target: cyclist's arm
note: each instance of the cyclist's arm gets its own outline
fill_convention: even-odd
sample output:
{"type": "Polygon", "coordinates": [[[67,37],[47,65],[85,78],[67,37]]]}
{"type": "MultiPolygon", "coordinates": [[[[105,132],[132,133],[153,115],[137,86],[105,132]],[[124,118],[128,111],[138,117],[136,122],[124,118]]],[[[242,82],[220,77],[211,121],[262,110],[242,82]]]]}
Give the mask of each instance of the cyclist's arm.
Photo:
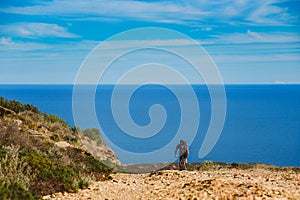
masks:
{"type": "Polygon", "coordinates": [[[178,144],[175,149],[174,156],[177,157],[177,152],[179,148],[178,144]]]}

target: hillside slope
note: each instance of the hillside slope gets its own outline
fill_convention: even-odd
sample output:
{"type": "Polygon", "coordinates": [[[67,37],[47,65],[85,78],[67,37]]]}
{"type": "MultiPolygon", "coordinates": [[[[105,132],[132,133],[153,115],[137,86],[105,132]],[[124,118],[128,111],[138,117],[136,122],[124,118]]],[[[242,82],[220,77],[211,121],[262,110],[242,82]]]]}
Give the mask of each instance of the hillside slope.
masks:
{"type": "Polygon", "coordinates": [[[28,104],[24,105],[17,101],[6,100],[0,96],[0,199],[28,199],[58,192],[74,192],[80,188],[86,188],[92,180],[105,180],[109,179],[113,169],[99,161],[103,159],[105,163],[118,164],[120,163],[112,150],[102,140],[99,131],[95,129],[90,129],[82,131],[78,128],[71,128],[66,122],[54,115],[41,113],[36,107],[28,104]],[[15,193],[18,190],[20,194],[15,193]],[[95,137],[97,141],[94,141],[95,137]]]}

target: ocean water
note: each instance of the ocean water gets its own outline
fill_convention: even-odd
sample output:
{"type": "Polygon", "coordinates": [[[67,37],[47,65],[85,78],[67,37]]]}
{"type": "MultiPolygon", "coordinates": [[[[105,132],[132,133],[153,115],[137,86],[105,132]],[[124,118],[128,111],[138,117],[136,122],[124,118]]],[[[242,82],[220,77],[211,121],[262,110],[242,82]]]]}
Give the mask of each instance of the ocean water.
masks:
{"type": "MultiPolygon", "coordinates": [[[[192,85],[197,99],[197,106],[188,107],[190,115],[184,116],[187,120],[199,124],[196,132],[189,131],[185,134],[192,134],[196,136],[189,145],[190,150],[189,161],[194,162],[208,160],[227,162],[252,162],[272,164],[283,166],[300,166],[300,85],[225,85],[226,93],[227,108],[225,122],[220,138],[210,153],[203,158],[198,158],[198,153],[209,125],[211,116],[211,101],[208,89],[205,85],[192,85]],[[196,121],[193,114],[199,107],[200,111],[200,122],[196,121]]],[[[82,100],[82,109],[87,111],[78,125],[82,128],[97,127],[93,120],[89,120],[89,113],[96,116],[106,139],[112,146],[123,163],[127,163],[167,161],[174,159],[172,153],[164,154],[156,159],[147,158],[147,153],[158,151],[169,144],[176,134],[181,122],[180,100],[177,99],[175,94],[166,87],[159,85],[150,85],[142,86],[134,92],[128,102],[129,112],[133,122],[142,127],[146,127],[152,122],[149,113],[150,106],[159,104],[164,108],[167,116],[162,127],[157,134],[147,138],[133,137],[127,134],[117,124],[111,109],[111,99],[114,87],[113,85],[97,86],[95,93],[95,97],[91,100],[95,102],[95,107],[90,108],[93,102],[82,100]],[[119,152],[118,149],[126,150],[134,156],[129,157],[119,152]],[[135,159],[135,155],[141,153],[145,155],[143,160],[135,159]]],[[[64,119],[72,126],[74,125],[72,103],[73,85],[0,85],[0,96],[9,99],[15,99],[23,103],[28,103],[37,106],[42,112],[53,113],[64,119]]],[[[91,92],[93,86],[85,86],[81,88],[83,94],[91,92]]],[[[123,86],[123,93],[127,92],[131,86],[123,86]]],[[[179,90],[185,92],[186,87],[178,85],[179,90]]],[[[115,101],[120,104],[125,100],[120,98],[115,101]]],[[[160,115],[155,116],[163,119],[160,115]]]]}

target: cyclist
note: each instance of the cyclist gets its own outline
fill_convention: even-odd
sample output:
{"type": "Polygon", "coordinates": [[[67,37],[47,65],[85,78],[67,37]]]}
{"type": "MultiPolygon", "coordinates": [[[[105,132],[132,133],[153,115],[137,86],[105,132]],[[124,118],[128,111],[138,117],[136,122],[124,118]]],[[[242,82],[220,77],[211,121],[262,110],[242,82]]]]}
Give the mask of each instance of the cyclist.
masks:
{"type": "Polygon", "coordinates": [[[174,154],[177,159],[179,157],[179,168],[181,170],[185,170],[187,169],[186,165],[187,161],[187,159],[189,152],[187,143],[183,140],[180,140],[180,142],[176,147],[174,154]],[[179,149],[179,156],[178,156],[177,157],[177,152],[179,149]]]}

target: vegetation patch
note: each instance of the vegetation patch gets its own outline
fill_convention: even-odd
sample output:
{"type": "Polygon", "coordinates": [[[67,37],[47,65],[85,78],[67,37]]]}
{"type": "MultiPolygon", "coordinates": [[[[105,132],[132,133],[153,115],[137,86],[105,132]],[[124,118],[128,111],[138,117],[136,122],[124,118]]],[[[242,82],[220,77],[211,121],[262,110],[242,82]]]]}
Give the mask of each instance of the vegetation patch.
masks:
{"type": "MultiPolygon", "coordinates": [[[[85,150],[81,141],[81,135],[77,133],[66,122],[54,115],[41,113],[37,108],[32,105],[26,104],[24,105],[17,101],[13,100],[6,100],[0,96],[0,199],[36,199],[42,196],[58,192],[75,192],[80,188],[87,188],[90,183],[94,180],[104,180],[109,179],[112,172],[112,168],[108,167],[102,163],[85,150]],[[59,142],[67,143],[67,146],[60,146],[56,144],[59,142]]],[[[91,129],[84,133],[97,141],[97,143],[103,144],[99,131],[91,129]]]]}
{"type": "Polygon", "coordinates": [[[94,128],[91,128],[87,129],[83,131],[82,130],[82,135],[89,138],[94,141],[96,141],[97,144],[100,145],[104,143],[104,141],[103,141],[100,133],[98,129],[94,128]]]}

